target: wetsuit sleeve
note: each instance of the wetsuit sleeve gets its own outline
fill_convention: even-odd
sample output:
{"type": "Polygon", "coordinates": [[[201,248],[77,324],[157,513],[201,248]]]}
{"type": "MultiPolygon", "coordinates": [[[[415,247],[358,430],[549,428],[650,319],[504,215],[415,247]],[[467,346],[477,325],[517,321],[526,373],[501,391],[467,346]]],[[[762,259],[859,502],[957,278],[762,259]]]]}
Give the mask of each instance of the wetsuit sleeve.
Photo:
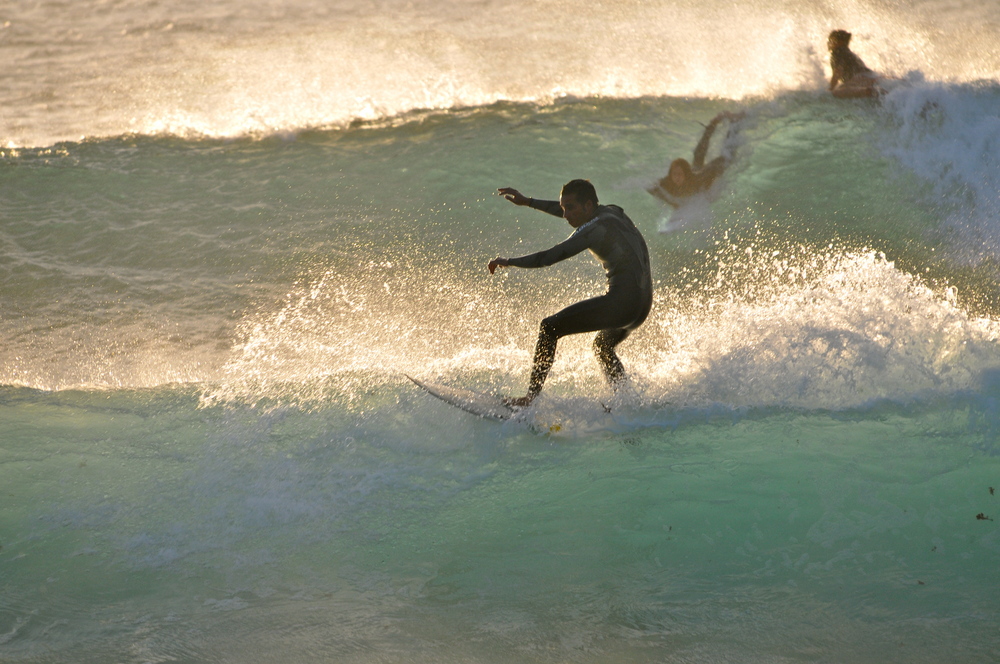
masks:
{"type": "Polygon", "coordinates": [[[697,186],[699,191],[710,188],[716,179],[725,171],[728,161],[725,157],[721,156],[713,160],[702,170],[697,175],[697,186]]]}
{"type": "Polygon", "coordinates": [[[831,52],[830,60],[831,72],[831,78],[829,86],[829,90],[833,90],[842,79],[842,70],[837,53],[831,52]]]}
{"type": "Polygon", "coordinates": [[[666,186],[662,182],[657,184],[654,189],[650,189],[650,193],[675,208],[681,207],[682,199],[668,187],[672,184],[668,179],[666,186]]]}
{"type": "Polygon", "coordinates": [[[704,166],[704,162],[709,146],[711,138],[714,133],[717,126],[717,122],[713,120],[706,128],[701,138],[694,151],[692,167],[696,169],[700,169],[704,166]]]}
{"type": "Polygon", "coordinates": [[[510,259],[508,265],[524,268],[539,268],[549,266],[578,254],[596,244],[604,234],[604,229],[596,224],[588,223],[564,241],[547,250],[524,256],[510,259]]]}
{"type": "Polygon", "coordinates": [[[558,201],[554,201],[535,199],[531,198],[529,203],[529,207],[559,217],[563,217],[563,211],[561,206],[558,201]]]}
{"type": "Polygon", "coordinates": [[[831,53],[831,66],[832,72],[830,89],[832,90],[838,83],[845,83],[858,74],[872,71],[856,54],[846,48],[840,48],[831,53]]]}

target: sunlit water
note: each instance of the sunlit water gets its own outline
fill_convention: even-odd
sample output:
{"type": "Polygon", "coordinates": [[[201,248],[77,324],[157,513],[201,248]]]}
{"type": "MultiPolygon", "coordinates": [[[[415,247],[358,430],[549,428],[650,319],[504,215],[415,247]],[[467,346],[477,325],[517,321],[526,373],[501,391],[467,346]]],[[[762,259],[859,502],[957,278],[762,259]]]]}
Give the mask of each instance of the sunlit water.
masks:
{"type": "Polygon", "coordinates": [[[11,64],[0,74],[0,505],[0,662],[986,662],[1000,660],[1000,446],[1000,226],[1000,29],[995,6],[938,1],[743,5],[694,3],[309,3],[122,2],[14,5],[0,12],[0,50],[11,64]],[[603,201],[622,205],[647,236],[657,291],[651,318],[619,350],[633,380],[616,396],[604,385],[586,337],[565,339],[538,405],[507,424],[478,420],[419,391],[406,374],[508,395],[524,391],[538,320],[573,301],[602,291],[603,272],[587,255],[543,270],[485,271],[489,259],[549,247],[570,232],[561,220],[511,205],[492,192],[507,184],[536,197],[555,197],[565,180],[592,179],[603,201]],[[676,213],[645,192],[675,156],[689,156],[707,120],[721,110],[746,110],[746,120],[718,137],[735,162],[709,196],[676,213]],[[840,102],[825,94],[824,36],[833,27],[849,28],[866,63],[896,77],[882,101],[840,102]]]}

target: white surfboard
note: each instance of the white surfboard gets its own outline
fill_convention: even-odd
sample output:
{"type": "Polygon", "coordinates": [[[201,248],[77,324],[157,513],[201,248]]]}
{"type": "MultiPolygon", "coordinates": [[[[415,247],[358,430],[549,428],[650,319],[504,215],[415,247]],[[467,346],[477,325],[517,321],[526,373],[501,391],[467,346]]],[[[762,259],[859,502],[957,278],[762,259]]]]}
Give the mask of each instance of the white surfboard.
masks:
{"type": "Polygon", "coordinates": [[[494,395],[480,393],[470,390],[448,386],[436,383],[423,381],[407,376],[410,380],[430,394],[464,411],[482,418],[503,421],[507,420],[514,416],[518,411],[504,403],[502,399],[494,395]]]}
{"type": "Polygon", "coordinates": [[[701,192],[685,198],[680,206],[667,213],[661,220],[659,226],[659,232],[664,234],[685,231],[701,231],[711,227],[713,219],[712,203],[714,199],[712,190],[705,192],[701,192]]]}

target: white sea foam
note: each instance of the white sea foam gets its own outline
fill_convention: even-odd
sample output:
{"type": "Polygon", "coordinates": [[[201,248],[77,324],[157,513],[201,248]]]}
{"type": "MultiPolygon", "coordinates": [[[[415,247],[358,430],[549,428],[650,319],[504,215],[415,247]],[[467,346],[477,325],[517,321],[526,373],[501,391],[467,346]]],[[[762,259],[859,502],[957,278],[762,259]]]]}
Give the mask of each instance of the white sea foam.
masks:
{"type": "MultiPolygon", "coordinates": [[[[926,394],[950,394],[978,386],[982,368],[1000,362],[996,344],[1000,329],[993,319],[972,317],[956,305],[953,290],[938,294],[876,252],[844,252],[829,248],[826,253],[754,256],[752,247],[733,246],[706,290],[691,294],[660,290],[651,320],[621,349],[641,387],[629,397],[638,404],[704,408],[720,402],[732,407],[850,408],[882,399],[904,400],[926,394]]],[[[283,310],[247,322],[244,343],[235,348],[220,383],[206,394],[207,400],[316,407],[369,383],[393,382],[403,373],[431,374],[481,382],[488,375],[510,390],[529,363],[530,343],[523,347],[479,345],[461,331],[489,329],[498,306],[478,299],[467,301],[436,304],[436,314],[452,321],[452,333],[415,329],[410,321],[427,320],[426,297],[404,292],[392,309],[376,313],[343,306],[343,292],[327,275],[291,294],[283,310]]],[[[563,339],[549,389],[570,399],[605,390],[586,339],[563,339]]],[[[492,338],[503,339],[508,332],[495,328],[492,338]]]]}
{"type": "Polygon", "coordinates": [[[270,134],[390,117],[415,109],[444,109],[482,105],[501,100],[546,102],[559,97],[629,97],[662,96],[742,99],[768,97],[785,90],[822,89],[828,72],[825,38],[831,27],[847,27],[855,33],[855,48],[873,68],[896,75],[919,69],[928,80],[959,82],[1000,78],[1000,56],[989,46],[996,41],[996,9],[979,6],[979,24],[938,20],[941,9],[958,14],[948,3],[924,3],[919,9],[859,1],[831,3],[821,0],[750,5],[662,0],[653,3],[509,2],[341,3],[331,6],[306,0],[274,6],[270,3],[221,3],[208,12],[198,3],[124,3],[110,11],[96,0],[44,12],[17,5],[1,29],[7,38],[0,46],[17,66],[0,74],[12,92],[4,99],[0,138],[5,145],[46,145],[62,140],[133,133],[229,137],[258,133],[270,134]],[[38,41],[59,45],[51,55],[36,48],[38,41]]]}
{"type": "Polygon", "coordinates": [[[0,18],[3,141],[32,145],[133,131],[239,137],[235,140],[136,136],[0,151],[0,569],[0,658],[5,661],[506,662],[883,662],[979,664],[1000,653],[996,589],[1000,420],[995,281],[983,260],[972,273],[936,255],[992,238],[984,224],[995,163],[975,151],[992,148],[996,4],[961,0],[725,4],[700,2],[516,3],[373,0],[41,2],[12,4],[0,18]],[[634,383],[613,398],[602,381],[586,335],[564,340],[530,427],[481,421],[429,397],[400,375],[410,370],[493,391],[523,389],[539,318],[602,288],[600,268],[585,255],[545,270],[486,273],[490,257],[549,247],[568,231],[563,221],[510,205],[490,192],[507,183],[544,197],[585,169],[605,200],[622,204],[647,234],[659,284],[653,317],[619,348],[634,383]],[[705,120],[738,104],[755,113],[697,241],[655,231],[663,208],[643,188],[673,155],[689,155],[705,120]],[[920,69],[883,102],[840,102],[823,93],[823,33],[834,25],[852,29],[862,58],[890,74],[920,69]],[[505,98],[545,100],[566,94],[587,98],[426,113],[339,130],[301,131],[303,127],[390,116],[418,105],[447,108],[505,98]],[[980,229],[949,244],[936,235],[964,217],[980,229]],[[939,101],[940,116],[920,116],[926,101],[939,101]]]}
{"type": "Polygon", "coordinates": [[[1000,260],[1000,117],[1000,87],[995,82],[956,86],[919,80],[910,85],[898,87],[883,102],[890,128],[881,135],[882,150],[926,182],[931,193],[928,202],[938,208],[946,221],[939,231],[951,247],[953,255],[970,264],[1000,260]]]}

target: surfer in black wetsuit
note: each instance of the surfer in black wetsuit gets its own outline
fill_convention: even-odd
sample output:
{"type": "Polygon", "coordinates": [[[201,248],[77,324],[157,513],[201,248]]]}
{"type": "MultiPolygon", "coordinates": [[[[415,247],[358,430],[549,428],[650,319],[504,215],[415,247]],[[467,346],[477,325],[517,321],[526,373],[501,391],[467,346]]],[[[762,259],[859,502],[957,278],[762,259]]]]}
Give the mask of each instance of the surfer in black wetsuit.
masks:
{"type": "Polygon", "coordinates": [[[491,275],[499,267],[541,268],[551,265],[589,249],[607,271],[608,293],[576,303],[541,321],[527,396],[505,400],[511,406],[526,407],[540,392],[553,363],[558,339],[571,334],[599,331],[593,342],[595,353],[611,386],[616,389],[625,378],[625,370],[614,348],[647,319],[652,303],[652,287],[648,249],[640,232],[620,207],[613,205],[600,205],[594,187],[589,181],[577,179],[563,186],[559,201],[529,199],[513,188],[502,188],[497,191],[515,205],[526,206],[563,218],[575,229],[569,238],[547,250],[516,258],[496,258],[487,265],[491,275]]]}
{"type": "Polygon", "coordinates": [[[882,92],[878,85],[878,75],[864,64],[860,58],[850,50],[849,45],[852,36],[850,32],[840,29],[831,31],[828,37],[828,47],[830,54],[830,63],[832,71],[829,89],[834,96],[840,98],[855,98],[874,97],[882,92]]]}
{"type": "Polygon", "coordinates": [[[723,173],[729,162],[729,156],[720,156],[705,164],[705,159],[711,139],[719,123],[724,119],[735,121],[743,117],[743,113],[735,114],[723,111],[710,121],[694,151],[692,164],[682,158],[675,159],[669,167],[668,174],[646,191],[675,207],[679,207],[685,198],[709,189],[718,177],[723,173]]]}

